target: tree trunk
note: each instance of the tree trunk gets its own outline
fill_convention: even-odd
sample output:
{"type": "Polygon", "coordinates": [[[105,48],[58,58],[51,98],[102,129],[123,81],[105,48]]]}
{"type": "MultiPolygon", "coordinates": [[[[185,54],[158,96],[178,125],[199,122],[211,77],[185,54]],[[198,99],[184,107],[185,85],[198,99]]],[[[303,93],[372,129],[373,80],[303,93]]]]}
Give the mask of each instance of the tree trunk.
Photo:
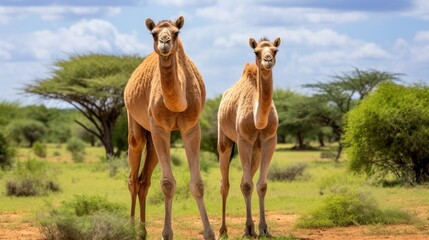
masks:
{"type": "Polygon", "coordinates": [[[297,149],[304,149],[305,147],[304,141],[304,137],[302,133],[300,131],[298,134],[297,132],[297,136],[298,144],[297,149]]]}
{"type": "Polygon", "coordinates": [[[334,161],[336,162],[334,163],[339,163],[339,159],[340,159],[343,148],[343,144],[342,143],[340,139],[339,144],[337,151],[337,154],[334,161]]]}
{"type": "Polygon", "coordinates": [[[325,147],[324,140],[324,135],[321,131],[318,135],[318,139],[320,147],[325,147]]]}
{"type": "Polygon", "coordinates": [[[104,133],[102,134],[102,138],[101,140],[104,147],[105,148],[106,158],[109,159],[113,156],[115,156],[114,148],[112,140],[113,130],[113,123],[107,120],[105,121],[103,121],[103,129],[104,133]]]}

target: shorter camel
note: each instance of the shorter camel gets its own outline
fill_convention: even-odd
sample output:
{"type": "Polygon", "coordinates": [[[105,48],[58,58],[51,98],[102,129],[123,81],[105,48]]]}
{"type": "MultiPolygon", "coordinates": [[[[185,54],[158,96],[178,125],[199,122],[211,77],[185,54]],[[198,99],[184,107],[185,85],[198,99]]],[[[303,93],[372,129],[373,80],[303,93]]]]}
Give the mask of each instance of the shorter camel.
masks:
{"type": "Polygon", "coordinates": [[[241,79],[223,94],[218,113],[218,143],[219,161],[221,173],[222,220],[219,232],[221,236],[227,236],[227,229],[225,220],[226,206],[226,201],[229,190],[229,166],[234,144],[237,144],[243,172],[241,183],[241,189],[246,205],[246,219],[244,237],[256,237],[251,211],[251,198],[253,190],[253,177],[260,166],[260,173],[256,187],[259,199],[260,218],[259,227],[259,237],[270,237],[265,217],[265,207],[264,200],[267,190],[267,173],[277,142],[278,117],[274,103],[272,99],[273,93],[273,83],[272,70],[275,64],[277,49],[281,42],[281,38],[276,38],[274,42],[264,39],[257,42],[251,37],[249,43],[255,54],[256,64],[246,63],[241,79]]]}

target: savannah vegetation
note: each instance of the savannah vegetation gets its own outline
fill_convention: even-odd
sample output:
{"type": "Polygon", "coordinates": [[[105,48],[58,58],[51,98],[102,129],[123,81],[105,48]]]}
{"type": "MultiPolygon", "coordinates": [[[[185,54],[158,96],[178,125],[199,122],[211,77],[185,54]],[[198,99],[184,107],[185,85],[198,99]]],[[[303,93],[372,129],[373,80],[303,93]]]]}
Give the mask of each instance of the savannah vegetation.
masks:
{"type": "MultiPolygon", "coordinates": [[[[310,96],[286,89],[275,89],[274,97],[279,117],[278,144],[271,166],[266,203],[267,212],[299,216],[293,228],[325,227],[376,224],[374,225],[409,223],[428,229],[426,220],[429,215],[427,208],[429,172],[429,107],[429,88],[423,84],[408,86],[400,83],[400,74],[370,70],[355,69],[350,72],[333,76],[329,81],[303,86],[315,92],[310,96]],[[409,209],[425,206],[426,211],[422,217],[409,209]]],[[[127,145],[127,127],[126,112],[123,107],[122,92],[129,75],[142,58],[130,56],[90,55],[72,57],[55,63],[55,70],[50,78],[39,80],[24,90],[49,99],[61,100],[70,104],[71,108],[49,108],[43,105],[22,106],[18,103],[0,102],[0,212],[19,211],[25,213],[28,220],[38,225],[43,236],[48,239],[60,239],[67,236],[71,239],[130,239],[138,233],[127,224],[129,208],[127,145]]],[[[221,211],[219,190],[220,172],[218,168],[216,147],[217,123],[216,115],[220,100],[219,96],[207,100],[200,120],[202,131],[201,169],[205,186],[205,200],[209,218],[219,219],[221,211]]],[[[173,206],[174,216],[178,218],[198,216],[198,209],[192,204],[187,203],[193,199],[188,189],[189,175],[180,137],[175,131],[171,137],[173,171],[178,184],[173,206]]],[[[156,236],[152,231],[163,217],[163,199],[158,181],[161,175],[159,165],[152,176],[153,182],[148,194],[148,236],[156,236]]],[[[230,179],[231,186],[227,208],[231,217],[244,217],[245,209],[240,189],[241,167],[236,156],[231,162],[230,179]]],[[[199,234],[199,228],[185,222],[184,228],[199,234]]],[[[274,236],[283,227],[272,224],[274,236]]],[[[256,208],[258,203],[254,193],[251,205],[256,208]]],[[[219,227],[212,223],[214,230],[219,227]]]]}

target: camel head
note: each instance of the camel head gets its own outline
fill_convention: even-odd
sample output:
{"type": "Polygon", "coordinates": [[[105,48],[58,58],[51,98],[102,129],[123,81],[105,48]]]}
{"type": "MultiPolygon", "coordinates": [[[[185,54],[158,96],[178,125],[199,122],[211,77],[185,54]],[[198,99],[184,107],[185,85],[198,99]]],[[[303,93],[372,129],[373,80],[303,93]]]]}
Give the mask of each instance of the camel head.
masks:
{"type": "Polygon", "coordinates": [[[278,46],[280,46],[281,42],[281,41],[280,37],[278,37],[273,41],[275,42],[270,42],[268,39],[264,38],[257,42],[252,38],[249,38],[249,44],[254,51],[256,59],[256,63],[259,68],[265,70],[270,70],[274,67],[276,60],[276,55],[278,46]]]}
{"type": "Polygon", "coordinates": [[[145,22],[148,29],[151,33],[153,37],[154,41],[154,49],[159,55],[163,57],[167,57],[176,52],[177,48],[177,41],[180,30],[184,24],[184,18],[185,17],[181,16],[174,22],[167,20],[161,21],[156,25],[151,18],[147,18],[145,22]]]}

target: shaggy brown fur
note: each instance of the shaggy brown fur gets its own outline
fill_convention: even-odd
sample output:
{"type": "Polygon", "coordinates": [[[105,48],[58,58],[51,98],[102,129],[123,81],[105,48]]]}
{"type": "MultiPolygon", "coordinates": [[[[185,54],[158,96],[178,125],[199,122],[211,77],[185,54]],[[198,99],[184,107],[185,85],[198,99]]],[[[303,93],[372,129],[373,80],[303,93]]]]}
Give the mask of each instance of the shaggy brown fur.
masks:
{"type": "Polygon", "coordinates": [[[150,185],[152,173],[159,160],[162,173],[161,185],[165,203],[165,211],[164,228],[162,234],[163,239],[173,239],[173,233],[171,225],[171,213],[173,196],[176,188],[176,182],[171,171],[170,156],[170,133],[174,130],[180,130],[185,148],[190,171],[190,189],[197,202],[204,228],[204,239],[214,239],[214,234],[209,222],[203,199],[204,188],[200,172],[199,154],[200,148],[200,128],[198,120],[204,104],[206,94],[203,80],[197,68],[186,54],[178,34],[184,22],[183,16],[175,21],[162,21],[155,25],[151,19],[146,19],[146,25],[154,38],[154,50],[136,69],[129,80],[124,92],[125,103],[128,111],[128,122],[129,162],[130,166],[129,187],[132,201],[131,208],[131,220],[134,220],[136,198],[138,194],[140,207],[140,222],[145,223],[146,196],[150,185]],[[142,172],[139,176],[140,161],[143,149],[146,149],[146,155],[144,160],[142,172]]]}
{"type": "Polygon", "coordinates": [[[271,236],[265,219],[264,200],[267,189],[267,174],[269,165],[274,152],[277,141],[278,118],[274,103],[272,100],[273,90],[272,68],[274,67],[277,48],[280,44],[280,37],[272,43],[264,39],[257,43],[252,37],[248,42],[255,52],[256,58],[256,64],[246,64],[241,79],[223,94],[218,113],[218,148],[221,174],[222,216],[222,223],[219,231],[220,235],[227,235],[227,229],[225,220],[226,208],[226,201],[229,190],[229,164],[234,142],[237,143],[243,171],[241,183],[241,189],[246,205],[246,213],[245,236],[252,237],[257,236],[255,232],[251,212],[251,197],[253,189],[253,176],[260,167],[260,175],[256,186],[259,198],[260,215],[259,236],[271,236]]]}

